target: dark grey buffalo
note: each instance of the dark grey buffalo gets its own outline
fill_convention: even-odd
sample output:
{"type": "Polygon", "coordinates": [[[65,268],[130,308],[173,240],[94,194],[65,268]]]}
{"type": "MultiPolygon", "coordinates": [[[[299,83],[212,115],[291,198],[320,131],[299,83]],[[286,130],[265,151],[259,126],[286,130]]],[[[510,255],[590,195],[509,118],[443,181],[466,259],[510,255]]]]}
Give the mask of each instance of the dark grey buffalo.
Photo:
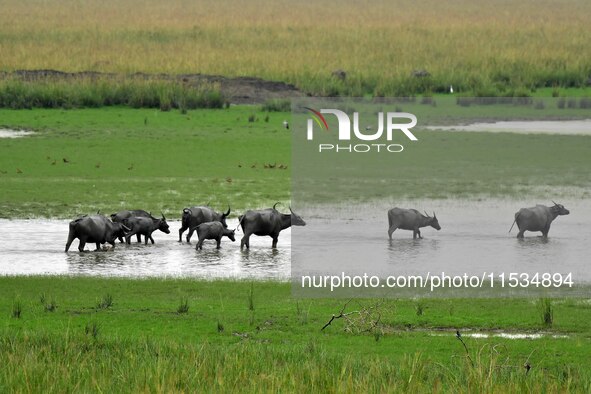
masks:
{"type": "Polygon", "coordinates": [[[249,239],[252,234],[259,236],[270,236],[273,240],[272,247],[276,249],[279,233],[283,230],[291,226],[305,226],[306,224],[304,220],[290,209],[291,214],[282,214],[275,209],[277,202],[272,208],[261,210],[250,210],[239,217],[239,223],[244,233],[241,243],[241,249],[245,246],[249,249],[249,239]]]}
{"type": "Polygon", "coordinates": [[[68,238],[65,249],[67,253],[74,239],[79,238],[79,244],[78,248],[80,252],[84,251],[85,243],[95,243],[98,251],[100,244],[109,243],[114,247],[114,242],[117,237],[126,235],[125,232],[131,230],[122,223],[114,223],[103,215],[92,215],[90,216],[83,216],[69,223],[69,231],[68,238]]]}
{"type": "Polygon", "coordinates": [[[515,214],[515,219],[509,231],[510,233],[516,222],[520,232],[517,234],[517,238],[524,238],[524,231],[541,231],[544,238],[547,238],[552,221],[561,215],[568,215],[570,212],[564,206],[553,201],[554,205],[550,207],[538,204],[534,207],[528,208],[522,208],[517,212],[515,214]]]}
{"type": "MultiPolygon", "coordinates": [[[[144,217],[153,218],[150,212],[143,210],[123,210],[116,213],[110,215],[112,221],[115,222],[123,223],[124,220],[133,217],[144,217]]],[[[137,243],[141,242],[141,238],[140,234],[137,234],[137,243]]],[[[123,243],[123,237],[118,237],[119,241],[123,243]]]]}
{"type": "Polygon", "coordinates": [[[194,206],[196,207],[184,208],[182,214],[182,225],[179,231],[179,242],[182,242],[182,233],[189,228],[189,232],[186,237],[186,241],[189,242],[191,237],[197,226],[203,223],[218,221],[227,229],[226,219],[231,211],[229,205],[226,213],[218,212],[207,206],[194,206]]]}
{"type": "Polygon", "coordinates": [[[220,249],[221,240],[223,236],[227,237],[233,242],[235,242],[235,236],[234,238],[235,231],[227,229],[221,222],[217,221],[213,221],[200,224],[191,230],[196,230],[199,239],[195,250],[202,249],[203,242],[207,239],[211,239],[216,240],[217,244],[217,249],[220,249]]]}
{"type": "Polygon", "coordinates": [[[441,228],[434,212],[432,217],[425,213],[425,215],[414,209],[404,209],[395,207],[388,211],[388,217],[389,225],[388,234],[390,239],[392,239],[392,234],[396,229],[411,230],[413,231],[413,239],[417,239],[417,236],[422,239],[420,228],[423,227],[430,226],[439,231],[441,228]]]}
{"type": "Polygon", "coordinates": [[[147,244],[149,239],[154,245],[154,240],[152,237],[152,233],[157,230],[159,230],[167,234],[170,234],[169,226],[163,214],[162,213],[162,218],[158,219],[150,217],[131,217],[124,220],[124,224],[131,230],[125,236],[127,244],[130,244],[130,240],[133,235],[144,235],[145,239],[145,244],[147,244]]]}

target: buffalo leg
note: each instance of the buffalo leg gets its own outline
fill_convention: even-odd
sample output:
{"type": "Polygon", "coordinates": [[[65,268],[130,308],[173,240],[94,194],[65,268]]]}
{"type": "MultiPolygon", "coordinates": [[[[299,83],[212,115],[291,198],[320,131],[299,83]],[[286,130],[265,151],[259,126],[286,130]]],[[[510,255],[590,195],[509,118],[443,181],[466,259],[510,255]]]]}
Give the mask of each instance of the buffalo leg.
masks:
{"type": "Polygon", "coordinates": [[[241,240],[241,251],[245,245],[248,250],[249,248],[249,238],[251,234],[252,233],[245,233],[241,240]]]}
{"type": "Polygon", "coordinates": [[[86,242],[85,240],[80,239],[80,243],[79,244],[78,249],[80,252],[84,252],[84,249],[86,242]]]}
{"type": "Polygon", "coordinates": [[[97,242],[96,245],[96,250],[94,251],[99,251],[100,249],[101,244],[97,242]]]}
{"type": "Polygon", "coordinates": [[[139,234],[136,234],[137,239],[137,243],[141,243],[141,234],[137,233],[139,234]]]}
{"type": "Polygon", "coordinates": [[[132,231],[133,232],[128,233],[125,238],[126,240],[126,244],[130,245],[131,243],[131,237],[136,234],[132,231]]]}
{"type": "Polygon", "coordinates": [[[204,241],[205,240],[200,238],[198,241],[198,242],[196,246],[196,250],[202,249],[202,245],[204,241]]]}
{"type": "Polygon", "coordinates": [[[273,237],[272,246],[273,250],[274,249],[277,247],[278,237],[273,237]]]}
{"type": "Polygon", "coordinates": [[[216,239],[217,245],[216,249],[220,249],[221,248],[220,244],[221,246],[221,237],[220,237],[216,239]]]}
{"type": "Polygon", "coordinates": [[[525,230],[522,230],[520,229],[517,235],[518,240],[519,239],[523,239],[524,238],[524,234],[525,230]]]}
{"type": "Polygon", "coordinates": [[[417,232],[419,239],[422,239],[421,233],[419,228],[417,231],[417,232]]]}
{"type": "Polygon", "coordinates": [[[70,233],[68,237],[68,239],[65,248],[65,252],[69,252],[68,251],[72,243],[75,238],[73,233],[70,233]]]}
{"type": "Polygon", "coordinates": [[[119,236],[118,239],[120,243],[121,243],[125,242],[123,241],[123,237],[119,236]]]}
{"type": "Polygon", "coordinates": [[[194,228],[190,228],[188,233],[186,237],[187,244],[188,243],[190,243],[190,240],[194,231],[195,231],[196,227],[192,227],[194,228]]]}
{"type": "MultiPolygon", "coordinates": [[[[153,234],[150,234],[146,237],[149,237],[150,240],[153,245],[155,243],[153,238],[152,235],[153,234]]],[[[147,244],[147,241],[146,242],[147,244]]]]}
{"type": "Polygon", "coordinates": [[[179,230],[179,238],[178,242],[182,242],[182,235],[184,231],[188,229],[188,227],[186,227],[185,228],[184,223],[181,228],[179,230]]]}
{"type": "Polygon", "coordinates": [[[392,239],[392,235],[393,233],[397,228],[397,226],[396,225],[392,225],[388,230],[388,233],[389,239],[392,239]]]}

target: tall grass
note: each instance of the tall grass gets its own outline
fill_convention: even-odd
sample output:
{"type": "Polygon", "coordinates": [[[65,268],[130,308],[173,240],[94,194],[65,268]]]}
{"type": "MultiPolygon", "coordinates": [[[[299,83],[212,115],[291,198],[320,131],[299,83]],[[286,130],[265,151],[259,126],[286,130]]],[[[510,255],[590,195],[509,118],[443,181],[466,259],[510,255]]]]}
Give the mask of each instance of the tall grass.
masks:
{"type": "Polygon", "coordinates": [[[547,327],[551,327],[554,321],[554,309],[552,304],[552,300],[547,298],[541,298],[538,302],[538,307],[542,324],[547,327]]]}
{"type": "Polygon", "coordinates": [[[533,392],[557,392],[564,391],[589,392],[591,381],[587,371],[567,368],[559,377],[534,366],[527,374],[525,368],[506,356],[502,347],[484,345],[476,352],[474,366],[454,357],[447,363],[435,363],[422,353],[408,354],[395,364],[386,358],[330,353],[318,341],[286,346],[268,345],[245,340],[233,345],[230,351],[212,343],[185,343],[139,338],[135,340],[105,339],[98,335],[98,326],[89,323],[85,329],[85,335],[74,333],[65,336],[41,334],[0,336],[0,387],[16,391],[62,392],[76,386],[76,391],[133,392],[191,392],[200,391],[233,392],[301,391],[328,392],[533,392]]]}
{"type": "Polygon", "coordinates": [[[135,0],[73,3],[69,0],[43,2],[36,0],[5,0],[0,14],[1,70],[52,68],[67,71],[93,70],[120,73],[146,72],[155,73],[200,73],[233,76],[254,76],[293,83],[307,92],[325,95],[359,95],[367,94],[401,96],[415,92],[447,92],[451,84],[456,92],[506,91],[519,87],[528,89],[545,86],[575,87],[584,85],[591,75],[591,2],[584,0],[563,0],[559,5],[549,0],[440,1],[436,0],[402,1],[375,0],[369,3],[350,0],[339,1],[338,8],[329,0],[304,0],[296,2],[264,0],[243,1],[238,8],[232,0],[171,1],[135,0]],[[336,68],[346,71],[345,80],[331,75],[336,68]],[[413,70],[427,70],[429,77],[413,77],[413,70]]]}
{"type": "Polygon", "coordinates": [[[97,107],[117,105],[124,105],[136,108],[158,108],[164,111],[175,109],[185,110],[199,108],[221,108],[225,102],[217,86],[204,85],[200,87],[186,86],[179,82],[160,80],[147,80],[131,78],[126,80],[106,77],[100,79],[88,78],[83,78],[71,80],[49,79],[42,79],[30,81],[12,78],[0,79],[0,107],[17,109],[34,108],[56,108],[97,107]]]}

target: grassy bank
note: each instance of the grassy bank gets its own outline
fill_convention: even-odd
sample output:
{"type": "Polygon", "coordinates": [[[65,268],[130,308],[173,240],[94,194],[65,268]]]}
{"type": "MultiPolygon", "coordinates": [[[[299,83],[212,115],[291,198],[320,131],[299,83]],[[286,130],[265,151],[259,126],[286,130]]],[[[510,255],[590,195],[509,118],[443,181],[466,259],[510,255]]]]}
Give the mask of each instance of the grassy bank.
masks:
{"type": "Polygon", "coordinates": [[[170,2],[129,0],[82,4],[66,0],[48,3],[33,0],[23,1],[10,0],[3,3],[3,12],[0,16],[0,70],[33,69],[53,69],[65,71],[102,71],[120,73],[200,73],[230,76],[254,76],[293,83],[304,91],[319,95],[337,94],[359,96],[367,94],[397,96],[423,92],[447,92],[452,84],[457,92],[469,92],[484,95],[547,87],[575,87],[585,85],[591,76],[591,4],[585,0],[564,0],[558,6],[552,1],[526,0],[515,2],[496,0],[490,2],[463,0],[442,3],[435,0],[390,2],[386,0],[373,1],[371,5],[353,1],[340,2],[338,8],[330,1],[307,1],[293,2],[253,0],[236,7],[232,1],[179,1],[170,2]],[[347,72],[344,80],[331,74],[338,68],[347,72]],[[429,76],[414,76],[413,71],[425,70],[429,76]]]}
{"type": "MultiPolygon", "coordinates": [[[[591,346],[590,327],[591,310],[587,301],[552,301],[553,321],[551,325],[545,324],[536,300],[514,300],[510,303],[493,300],[388,300],[378,304],[379,320],[373,327],[351,315],[349,323],[339,318],[325,329],[321,329],[333,314],[338,314],[345,302],[341,300],[297,300],[290,297],[289,283],[233,281],[206,281],[185,279],[145,280],[54,277],[1,277],[0,285],[0,360],[5,367],[0,371],[0,389],[45,391],[122,389],[126,391],[193,391],[197,389],[232,391],[289,390],[348,391],[406,391],[442,389],[457,392],[480,391],[588,391],[591,374],[586,363],[591,346]],[[475,338],[466,334],[475,327],[479,330],[501,330],[511,332],[545,332],[551,335],[538,339],[475,338]],[[468,353],[456,338],[455,329],[463,331],[468,353]],[[20,307],[20,317],[14,317],[15,306],[20,307]],[[526,374],[526,362],[532,369],[526,374]]],[[[349,304],[347,312],[377,305],[375,300],[360,300],[349,304]]]]}
{"type": "MultiPolygon", "coordinates": [[[[0,110],[0,125],[14,129],[24,128],[38,131],[33,137],[0,140],[0,217],[54,217],[67,218],[96,211],[109,212],[131,208],[142,208],[176,217],[186,205],[209,203],[220,210],[230,204],[236,210],[271,206],[277,201],[287,202],[290,198],[291,160],[291,131],[284,130],[282,123],[290,114],[262,111],[257,107],[232,107],[228,109],[162,112],[158,110],[117,108],[74,110],[42,110],[22,111],[0,110]]],[[[587,198],[591,180],[588,170],[591,139],[585,136],[532,135],[422,131],[419,136],[421,143],[408,147],[409,151],[392,158],[397,187],[382,183],[375,193],[392,198],[455,198],[525,196],[551,198],[587,198]]],[[[412,110],[421,119],[445,110],[444,106],[417,105],[412,110]]],[[[485,106],[483,115],[490,116],[501,112],[508,116],[516,110],[512,107],[485,106]]],[[[462,119],[464,107],[454,106],[453,112],[446,113],[446,119],[462,119]]],[[[580,109],[553,109],[558,114],[576,115],[580,109]]],[[[326,169],[316,167],[316,177],[326,169]]],[[[325,188],[316,188],[316,192],[331,192],[325,188]]],[[[387,172],[386,179],[395,176],[387,172]]]]}

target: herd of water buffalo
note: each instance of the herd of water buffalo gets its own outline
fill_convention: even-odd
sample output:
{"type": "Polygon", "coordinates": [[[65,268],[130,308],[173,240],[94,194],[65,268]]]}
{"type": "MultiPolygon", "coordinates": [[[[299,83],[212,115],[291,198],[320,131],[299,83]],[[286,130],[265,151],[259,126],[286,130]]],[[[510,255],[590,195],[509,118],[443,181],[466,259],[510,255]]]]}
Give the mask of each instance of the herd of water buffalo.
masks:
{"type": "MultiPolygon", "coordinates": [[[[107,217],[99,214],[82,216],[69,223],[68,239],[64,251],[68,251],[74,239],[79,239],[79,251],[84,251],[85,243],[95,243],[98,251],[102,244],[108,243],[115,247],[115,239],[129,244],[133,235],[140,243],[142,234],[146,245],[150,240],[153,244],[152,232],[158,230],[170,235],[169,226],[164,215],[157,219],[145,210],[123,210],[107,217]]],[[[189,244],[192,235],[196,230],[198,237],[197,249],[201,249],[205,240],[215,240],[219,250],[222,237],[226,237],[235,242],[235,230],[228,229],[226,219],[231,213],[230,206],[226,212],[218,212],[207,206],[196,206],[183,209],[181,225],[179,232],[179,242],[182,242],[182,234],[188,229],[186,240],[189,244]]],[[[271,208],[260,210],[249,210],[238,218],[240,226],[244,234],[241,240],[241,249],[249,247],[249,239],[252,234],[259,236],[270,236],[273,240],[272,247],[276,249],[279,233],[290,226],[306,226],[305,221],[290,209],[290,214],[283,214],[276,210],[276,204],[271,208]]],[[[553,206],[536,205],[535,207],[523,208],[515,213],[515,219],[509,231],[517,224],[519,231],[517,238],[524,238],[524,231],[541,232],[543,237],[547,237],[552,222],[556,217],[571,213],[562,205],[554,202],[553,206]]],[[[430,226],[438,230],[442,229],[434,212],[432,216],[413,209],[392,208],[388,212],[388,235],[391,240],[393,232],[397,229],[409,230],[413,231],[413,238],[422,238],[420,228],[430,226]]]]}
{"type": "MultiPolygon", "coordinates": [[[[112,214],[109,218],[100,214],[82,216],[69,223],[69,232],[65,250],[68,251],[74,239],[79,239],[79,251],[83,251],[86,243],[95,243],[98,250],[102,244],[109,243],[114,247],[116,238],[121,242],[130,243],[133,236],[140,242],[142,234],[146,245],[150,240],[153,244],[152,232],[159,230],[170,235],[170,228],[163,213],[160,219],[153,217],[150,212],[143,210],[125,210],[112,214]]],[[[208,239],[217,241],[217,248],[220,248],[221,240],[224,235],[235,242],[235,230],[228,230],[226,220],[231,211],[230,206],[226,212],[218,212],[207,206],[197,206],[183,209],[182,214],[182,225],[179,231],[179,242],[182,242],[182,235],[184,231],[189,230],[185,240],[189,243],[192,235],[196,230],[199,239],[195,249],[201,249],[204,241],[208,239]]],[[[260,236],[270,236],[273,241],[272,246],[276,249],[279,233],[292,225],[305,226],[305,221],[290,209],[290,214],[283,214],[276,210],[276,203],[272,208],[260,210],[249,210],[243,215],[239,216],[239,224],[244,234],[241,241],[241,248],[250,248],[249,239],[252,234],[260,236]]]]}

